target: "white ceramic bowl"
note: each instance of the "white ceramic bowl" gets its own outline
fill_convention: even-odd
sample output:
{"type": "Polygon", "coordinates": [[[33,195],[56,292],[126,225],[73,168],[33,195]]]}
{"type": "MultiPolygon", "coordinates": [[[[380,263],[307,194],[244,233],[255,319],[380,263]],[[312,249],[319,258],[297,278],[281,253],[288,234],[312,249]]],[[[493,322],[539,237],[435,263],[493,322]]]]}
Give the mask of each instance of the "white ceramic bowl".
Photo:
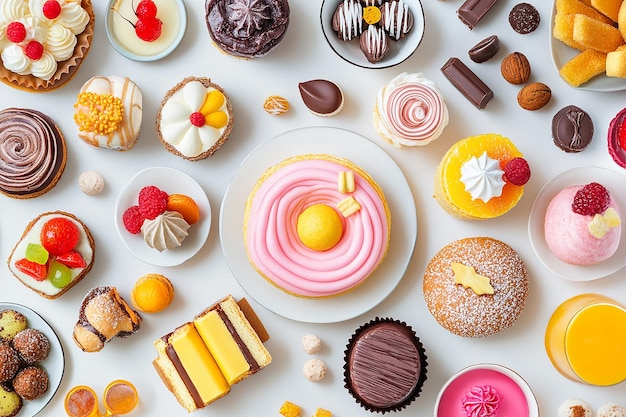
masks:
{"type": "MultiPolygon", "coordinates": [[[[121,14],[126,18],[132,20],[136,17],[131,15],[134,13],[128,9],[128,4],[134,4],[129,0],[109,0],[106,13],[105,28],[108,39],[115,50],[123,56],[129,59],[137,61],[155,61],[163,58],[170,54],[180,43],[186,31],[187,23],[187,17],[186,8],[183,0],[160,0],[169,5],[173,5],[173,10],[177,10],[180,17],[179,26],[177,31],[169,33],[166,28],[167,21],[164,22],[162,36],[166,36],[167,46],[156,48],[154,53],[149,50],[145,53],[139,53],[128,48],[118,37],[114,28],[114,21],[119,20],[120,14],[116,9],[124,6],[125,13],[121,14]]],[[[146,42],[143,50],[154,47],[150,43],[146,42]]],[[[141,46],[137,46],[136,49],[141,49],[141,46]]],[[[130,22],[128,27],[132,27],[130,22]]]]}
{"type": "Polygon", "coordinates": [[[410,32],[403,38],[397,41],[390,40],[390,50],[384,58],[378,63],[370,63],[360,49],[358,37],[349,41],[343,41],[332,28],[332,20],[335,10],[342,0],[323,0],[321,7],[320,18],[323,33],[329,45],[336,54],[346,61],[354,65],[365,68],[386,68],[395,66],[403,62],[413,54],[421,42],[424,35],[425,25],[424,13],[420,0],[403,0],[408,6],[414,17],[414,25],[410,32]]]}
{"type": "Polygon", "coordinates": [[[539,408],[535,396],[527,382],[517,373],[502,365],[490,363],[481,363],[468,366],[460,370],[447,381],[440,390],[435,403],[434,417],[466,417],[466,413],[462,405],[462,401],[465,396],[473,387],[488,385],[494,388],[500,397],[500,401],[497,415],[521,417],[539,417],[539,408]]]}

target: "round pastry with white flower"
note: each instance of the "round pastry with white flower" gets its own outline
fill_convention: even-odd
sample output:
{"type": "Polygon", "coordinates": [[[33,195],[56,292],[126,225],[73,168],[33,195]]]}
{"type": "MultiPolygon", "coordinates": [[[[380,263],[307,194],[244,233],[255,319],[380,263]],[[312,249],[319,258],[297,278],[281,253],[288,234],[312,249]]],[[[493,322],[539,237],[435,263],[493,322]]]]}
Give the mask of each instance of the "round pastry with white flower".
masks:
{"type": "Polygon", "coordinates": [[[168,151],[187,160],[195,161],[207,158],[217,151],[228,138],[233,124],[233,110],[229,99],[222,88],[207,78],[187,77],[167,92],[157,113],[157,121],[156,126],[161,142],[168,151]]]}
{"type": "Polygon", "coordinates": [[[78,1],[74,0],[5,0],[0,11],[0,56],[3,68],[0,69],[0,79],[15,87],[41,91],[58,87],[68,81],[75,72],[89,49],[93,32],[94,19],[92,6],[89,0],[78,1]]]}

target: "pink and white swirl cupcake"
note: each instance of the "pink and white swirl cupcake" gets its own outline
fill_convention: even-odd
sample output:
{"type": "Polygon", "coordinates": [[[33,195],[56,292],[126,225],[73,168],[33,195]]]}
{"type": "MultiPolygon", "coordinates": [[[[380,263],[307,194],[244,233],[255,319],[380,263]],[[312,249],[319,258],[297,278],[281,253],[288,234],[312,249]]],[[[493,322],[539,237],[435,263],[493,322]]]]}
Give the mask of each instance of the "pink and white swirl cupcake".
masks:
{"type": "Polygon", "coordinates": [[[399,148],[426,145],[440,136],[447,125],[449,120],[448,109],[442,94],[436,84],[419,73],[409,74],[405,72],[398,75],[380,89],[377,97],[373,114],[374,127],[380,136],[388,142],[399,148]]]}
{"type": "Polygon", "coordinates": [[[244,236],[246,249],[250,263],[261,276],[280,289],[295,296],[311,298],[336,296],[354,289],[364,282],[379,265],[387,253],[390,235],[390,212],[383,192],[373,179],[362,169],[348,160],[325,154],[307,154],[289,158],[270,168],[263,174],[250,194],[246,203],[244,218],[244,236]]]}

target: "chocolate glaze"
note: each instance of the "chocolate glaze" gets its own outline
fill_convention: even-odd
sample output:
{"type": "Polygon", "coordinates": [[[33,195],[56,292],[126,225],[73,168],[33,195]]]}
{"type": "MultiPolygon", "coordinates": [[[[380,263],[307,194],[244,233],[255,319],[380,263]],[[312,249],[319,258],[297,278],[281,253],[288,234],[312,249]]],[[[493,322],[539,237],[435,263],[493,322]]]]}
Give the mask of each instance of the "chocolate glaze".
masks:
{"type": "Polygon", "coordinates": [[[572,105],[568,105],[557,112],[552,120],[552,136],[555,145],[562,150],[570,153],[579,152],[585,149],[592,140],[594,132],[593,122],[588,113],[576,106],[572,105]]]}
{"type": "Polygon", "coordinates": [[[323,115],[329,115],[338,111],[343,106],[343,94],[340,88],[334,83],[330,81],[321,79],[317,79],[299,83],[299,90],[303,101],[309,110],[316,114],[323,115]]]}
{"type": "Polygon", "coordinates": [[[498,52],[500,48],[500,44],[499,39],[496,35],[492,35],[482,40],[470,49],[468,52],[469,57],[473,62],[480,63],[484,62],[492,58],[498,52]]]}
{"type": "Polygon", "coordinates": [[[288,0],[252,0],[248,2],[243,0],[206,0],[206,20],[209,33],[214,43],[225,52],[232,55],[247,58],[254,58],[264,56],[280,43],[284,36],[288,27],[290,10],[288,0]]]}
{"type": "Polygon", "coordinates": [[[399,411],[415,399],[419,394],[426,377],[426,356],[422,346],[411,327],[402,322],[391,319],[376,319],[359,328],[349,342],[347,346],[344,369],[344,378],[345,386],[356,399],[368,410],[378,412],[399,411]]]}
{"type": "Polygon", "coordinates": [[[40,112],[35,110],[20,108],[8,108],[0,111],[0,191],[10,196],[23,196],[40,193],[47,189],[62,173],[65,166],[66,154],[65,142],[59,130],[52,119],[40,112]]]}

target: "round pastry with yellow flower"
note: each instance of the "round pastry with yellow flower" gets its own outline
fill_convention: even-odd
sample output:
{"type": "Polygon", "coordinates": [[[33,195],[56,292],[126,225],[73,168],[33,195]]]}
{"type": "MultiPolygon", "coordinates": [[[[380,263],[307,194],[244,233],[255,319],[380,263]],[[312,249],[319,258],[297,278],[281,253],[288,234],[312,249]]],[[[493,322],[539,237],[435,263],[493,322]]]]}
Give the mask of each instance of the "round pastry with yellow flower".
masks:
{"type": "Polygon", "coordinates": [[[443,209],[452,215],[462,219],[487,219],[501,216],[513,208],[520,200],[524,191],[524,186],[531,176],[530,166],[510,139],[497,134],[490,133],[465,138],[454,144],[443,157],[435,174],[434,196],[443,209]]]}
{"type": "Polygon", "coordinates": [[[229,98],[220,86],[212,82],[209,78],[187,77],[167,92],[158,110],[156,120],[156,127],[161,142],[168,151],[187,160],[196,161],[204,159],[214,154],[227,140],[233,125],[233,111],[229,98]]]}
{"type": "Polygon", "coordinates": [[[129,150],[135,145],[140,133],[142,118],[142,93],[138,86],[128,77],[114,76],[94,76],[82,86],[74,106],[75,110],[74,120],[78,127],[78,136],[85,142],[93,146],[106,148],[121,151],[129,150]]]}
{"type": "Polygon", "coordinates": [[[250,262],[254,269],[271,284],[288,293],[299,297],[316,298],[336,296],[354,289],[363,283],[383,261],[389,246],[391,220],[389,208],[382,189],[367,172],[349,160],[326,154],[308,154],[291,157],[268,169],[257,182],[247,199],[244,216],[244,235],[246,251],[250,262]]]}

